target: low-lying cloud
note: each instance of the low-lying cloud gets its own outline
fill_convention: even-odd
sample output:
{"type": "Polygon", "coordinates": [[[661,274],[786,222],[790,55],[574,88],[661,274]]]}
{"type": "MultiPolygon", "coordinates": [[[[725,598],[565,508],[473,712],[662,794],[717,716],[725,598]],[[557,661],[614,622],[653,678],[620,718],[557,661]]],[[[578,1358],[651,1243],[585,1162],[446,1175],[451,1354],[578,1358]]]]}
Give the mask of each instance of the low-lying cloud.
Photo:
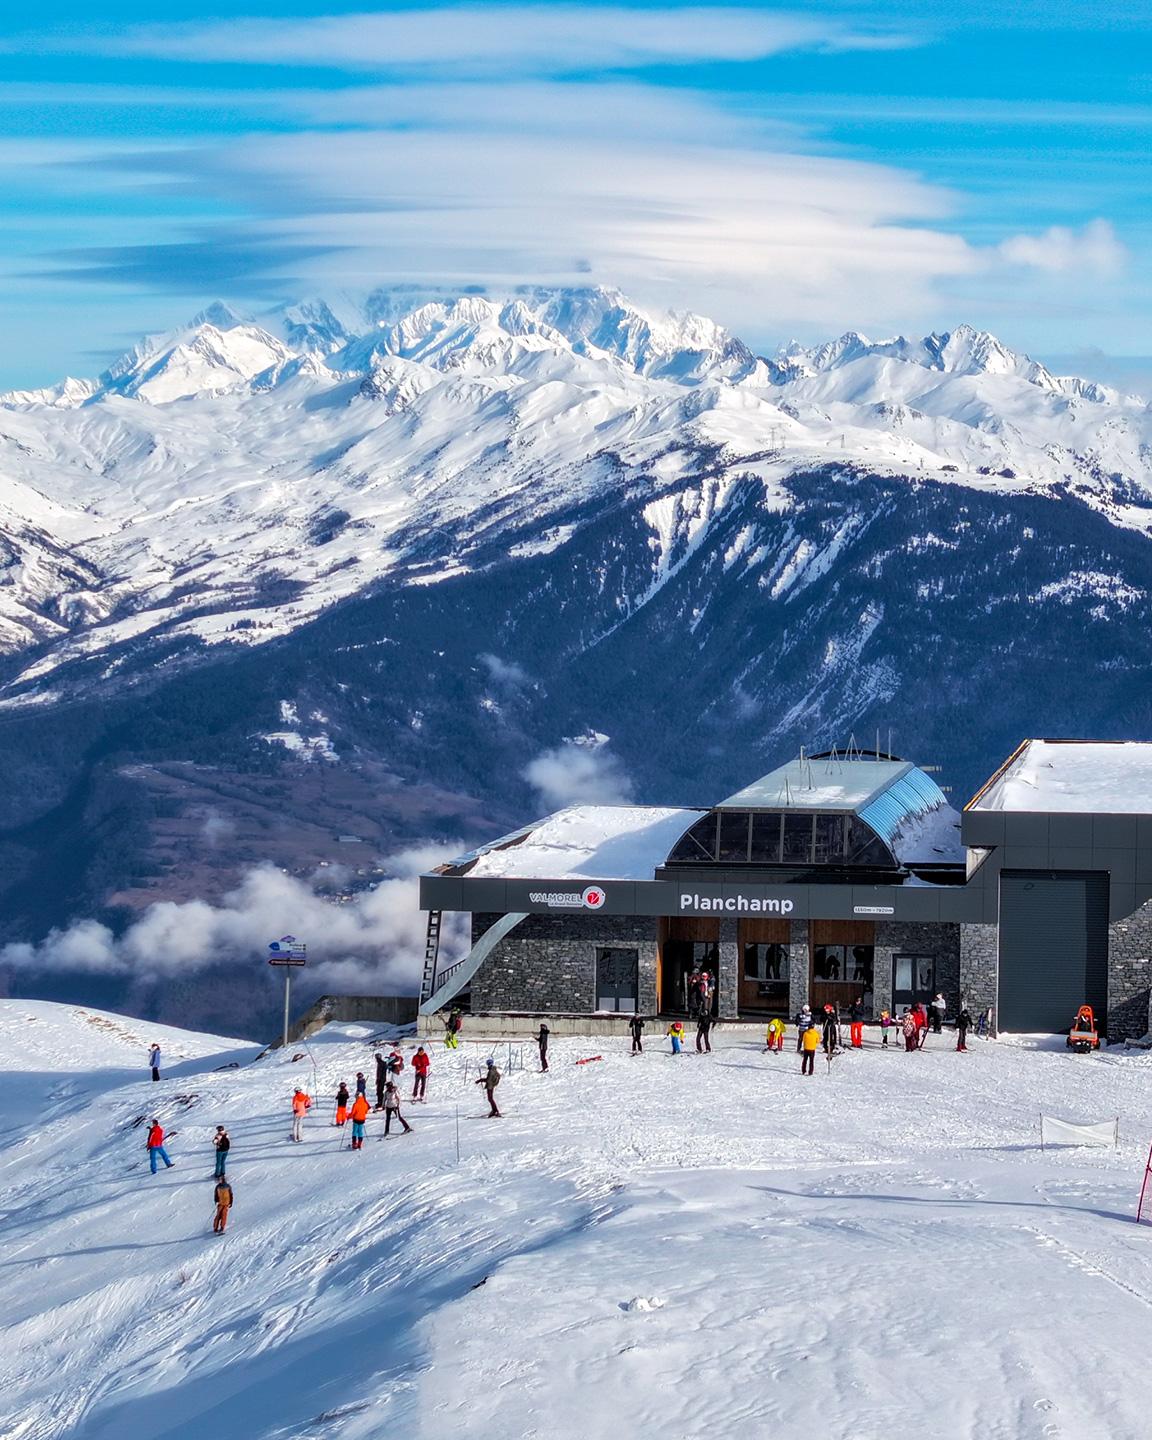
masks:
{"type": "MultiPolygon", "coordinates": [[[[410,849],[391,856],[386,863],[391,875],[371,889],[338,903],[320,893],[331,888],[331,878],[323,870],[309,883],[268,865],[252,868],[217,905],[202,900],[154,903],[120,935],[96,920],[86,919],[50,933],[40,944],[10,943],[0,950],[0,964],[20,971],[169,981],[230,965],[264,965],[269,941],[290,932],[308,944],[308,979],[338,989],[365,987],[369,993],[415,993],[423,959],[426,919],[418,904],[418,875],[459,851],[437,845],[410,849]]],[[[448,915],[442,944],[449,953],[464,939],[465,916],[448,915]]]]}
{"type": "Polygon", "coordinates": [[[543,804],[551,811],[578,804],[604,804],[625,803],[632,798],[632,783],[620,762],[602,743],[573,740],[542,752],[525,767],[524,776],[537,791],[543,804]]]}

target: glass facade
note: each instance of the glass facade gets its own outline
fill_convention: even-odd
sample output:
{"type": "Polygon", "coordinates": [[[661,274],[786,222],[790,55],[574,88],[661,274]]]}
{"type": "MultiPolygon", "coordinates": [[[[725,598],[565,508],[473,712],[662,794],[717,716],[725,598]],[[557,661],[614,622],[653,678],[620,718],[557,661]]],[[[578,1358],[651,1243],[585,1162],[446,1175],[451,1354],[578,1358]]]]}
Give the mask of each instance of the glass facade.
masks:
{"type": "Polygon", "coordinates": [[[891,851],[867,824],[852,814],[805,811],[779,812],[724,811],[713,811],[696,822],[677,843],[668,858],[668,864],[784,865],[796,867],[831,866],[889,869],[898,868],[891,851]]]}

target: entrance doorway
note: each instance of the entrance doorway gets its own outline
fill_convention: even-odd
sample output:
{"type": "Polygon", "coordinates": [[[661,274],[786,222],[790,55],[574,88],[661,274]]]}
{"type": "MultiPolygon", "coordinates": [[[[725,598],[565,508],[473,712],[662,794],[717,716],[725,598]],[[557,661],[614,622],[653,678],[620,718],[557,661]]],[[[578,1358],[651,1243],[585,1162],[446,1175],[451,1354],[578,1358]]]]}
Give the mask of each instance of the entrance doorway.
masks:
{"type": "Polygon", "coordinates": [[[669,917],[661,921],[658,1006],[663,1013],[684,1014],[689,1013],[688,980],[692,972],[708,969],[713,983],[713,1014],[718,1012],[719,984],[719,920],[690,917],[669,917]]]}
{"type": "Polygon", "coordinates": [[[638,1003],[638,951],[634,949],[598,948],[596,954],[596,1011],[607,1011],[635,1013],[638,1003]]]}
{"type": "Polygon", "coordinates": [[[873,922],[845,921],[813,921],[811,926],[810,987],[810,1002],[814,1010],[822,1009],[827,1004],[833,1004],[843,1011],[858,1001],[862,1001],[866,1017],[872,1017],[874,997],[874,961],[875,927],[873,922]]]}
{"type": "Polygon", "coordinates": [[[898,1012],[917,1003],[929,1004],[936,994],[936,958],[934,954],[920,954],[898,953],[893,956],[893,1005],[898,1012]]]}

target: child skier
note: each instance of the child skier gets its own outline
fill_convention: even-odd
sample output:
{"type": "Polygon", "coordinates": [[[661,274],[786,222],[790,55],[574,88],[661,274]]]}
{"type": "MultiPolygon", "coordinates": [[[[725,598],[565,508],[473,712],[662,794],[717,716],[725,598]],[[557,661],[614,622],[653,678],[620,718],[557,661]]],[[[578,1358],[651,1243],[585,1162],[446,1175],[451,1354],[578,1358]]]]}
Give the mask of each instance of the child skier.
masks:
{"type": "Polygon", "coordinates": [[[487,1058],[485,1073],[475,1083],[479,1085],[484,1085],[490,1107],[489,1118],[500,1118],[501,1114],[495,1100],[495,1091],[500,1081],[501,1076],[493,1058],[487,1058]]]}
{"type": "Polygon", "coordinates": [[[412,1066],[414,1074],[414,1086],[412,1096],[413,1101],[423,1101],[426,1097],[426,1087],[427,1077],[431,1062],[424,1046],[421,1045],[412,1058],[412,1066]]]}
{"type": "Polygon", "coordinates": [[[363,1148],[365,1129],[365,1122],[370,1112],[370,1107],[365,1094],[358,1093],[351,1108],[352,1132],[351,1148],[358,1151],[363,1148]]]}
{"type": "Polygon", "coordinates": [[[234,1200],[232,1186],[222,1174],[215,1184],[214,1197],[216,1208],[213,1221],[213,1232],[217,1234],[223,1234],[226,1228],[229,1212],[234,1200]]]}
{"type": "Polygon", "coordinates": [[[215,1152],[215,1179],[222,1179],[225,1175],[227,1160],[230,1149],[230,1139],[225,1128],[221,1126],[217,1126],[214,1142],[215,1152]]]}
{"type": "Polygon", "coordinates": [[[797,1053],[801,1053],[803,1036],[812,1020],[812,1012],[810,1007],[806,1002],[795,1017],[797,1026],[797,1053]]]}
{"type": "Polygon", "coordinates": [[[399,1093],[394,1082],[390,1081],[386,1085],[384,1105],[385,1122],[384,1137],[389,1135],[393,1116],[403,1128],[404,1133],[411,1133],[411,1127],[403,1116],[400,1110],[400,1098],[399,1093]]]}
{"type": "Polygon", "coordinates": [[[892,1026],[892,1018],[889,1011],[884,1010],[881,1015],[882,1047],[887,1049],[889,1042],[889,1031],[892,1026]]]}
{"type": "Polygon", "coordinates": [[[779,1017],[774,1017],[768,1022],[767,1033],[767,1048],[769,1052],[783,1050],[786,1027],[785,1022],[779,1017]]]}
{"type": "Polygon", "coordinates": [[[970,1012],[963,1005],[956,1019],[957,1035],[957,1043],[956,1048],[958,1052],[967,1052],[966,1035],[972,1024],[972,1018],[970,1012]]]}
{"type": "Polygon", "coordinates": [[[459,1045],[459,1036],[462,1029],[462,1016],[460,1010],[455,1008],[450,1013],[446,1022],[445,1037],[444,1042],[446,1047],[456,1049],[459,1045]]]}
{"type": "Polygon", "coordinates": [[[302,1141],[303,1120],[311,1106],[311,1097],[301,1089],[297,1088],[294,1093],[292,1104],[293,1122],[291,1139],[298,1143],[302,1141]]]}
{"type": "Polygon", "coordinates": [[[632,1042],[631,1055],[643,1053],[642,1036],[646,1020],[638,1013],[634,1013],[629,1022],[629,1027],[632,1042]]]}
{"type": "Polygon", "coordinates": [[[680,1055],[684,1033],[684,1027],[683,1022],[676,1020],[671,1023],[668,1029],[667,1033],[671,1040],[672,1052],[673,1055],[680,1055]]]}
{"type": "Polygon", "coordinates": [[[334,1124],[338,1127],[343,1127],[348,1120],[349,1093],[346,1083],[341,1081],[336,1094],[334,1124]]]}

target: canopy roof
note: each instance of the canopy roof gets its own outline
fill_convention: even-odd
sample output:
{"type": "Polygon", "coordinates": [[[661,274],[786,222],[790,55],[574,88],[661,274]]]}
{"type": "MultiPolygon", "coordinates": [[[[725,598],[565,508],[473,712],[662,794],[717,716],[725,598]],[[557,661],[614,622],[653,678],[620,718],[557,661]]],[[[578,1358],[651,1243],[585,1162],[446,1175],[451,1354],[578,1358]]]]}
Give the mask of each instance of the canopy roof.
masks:
{"type": "Polygon", "coordinates": [[[634,806],[605,806],[585,805],[568,808],[454,862],[451,869],[478,878],[626,880],[650,880],[682,834],[705,812],[693,809],[634,806]]]}
{"type": "Polygon", "coordinates": [[[966,807],[974,811],[1118,814],[1152,814],[1152,742],[1067,741],[1034,739],[1026,741],[966,807]]]}
{"type": "Polygon", "coordinates": [[[858,813],[875,797],[917,768],[909,762],[892,760],[808,758],[791,760],[721,802],[716,808],[722,810],[790,810],[812,809],[858,813]]]}

